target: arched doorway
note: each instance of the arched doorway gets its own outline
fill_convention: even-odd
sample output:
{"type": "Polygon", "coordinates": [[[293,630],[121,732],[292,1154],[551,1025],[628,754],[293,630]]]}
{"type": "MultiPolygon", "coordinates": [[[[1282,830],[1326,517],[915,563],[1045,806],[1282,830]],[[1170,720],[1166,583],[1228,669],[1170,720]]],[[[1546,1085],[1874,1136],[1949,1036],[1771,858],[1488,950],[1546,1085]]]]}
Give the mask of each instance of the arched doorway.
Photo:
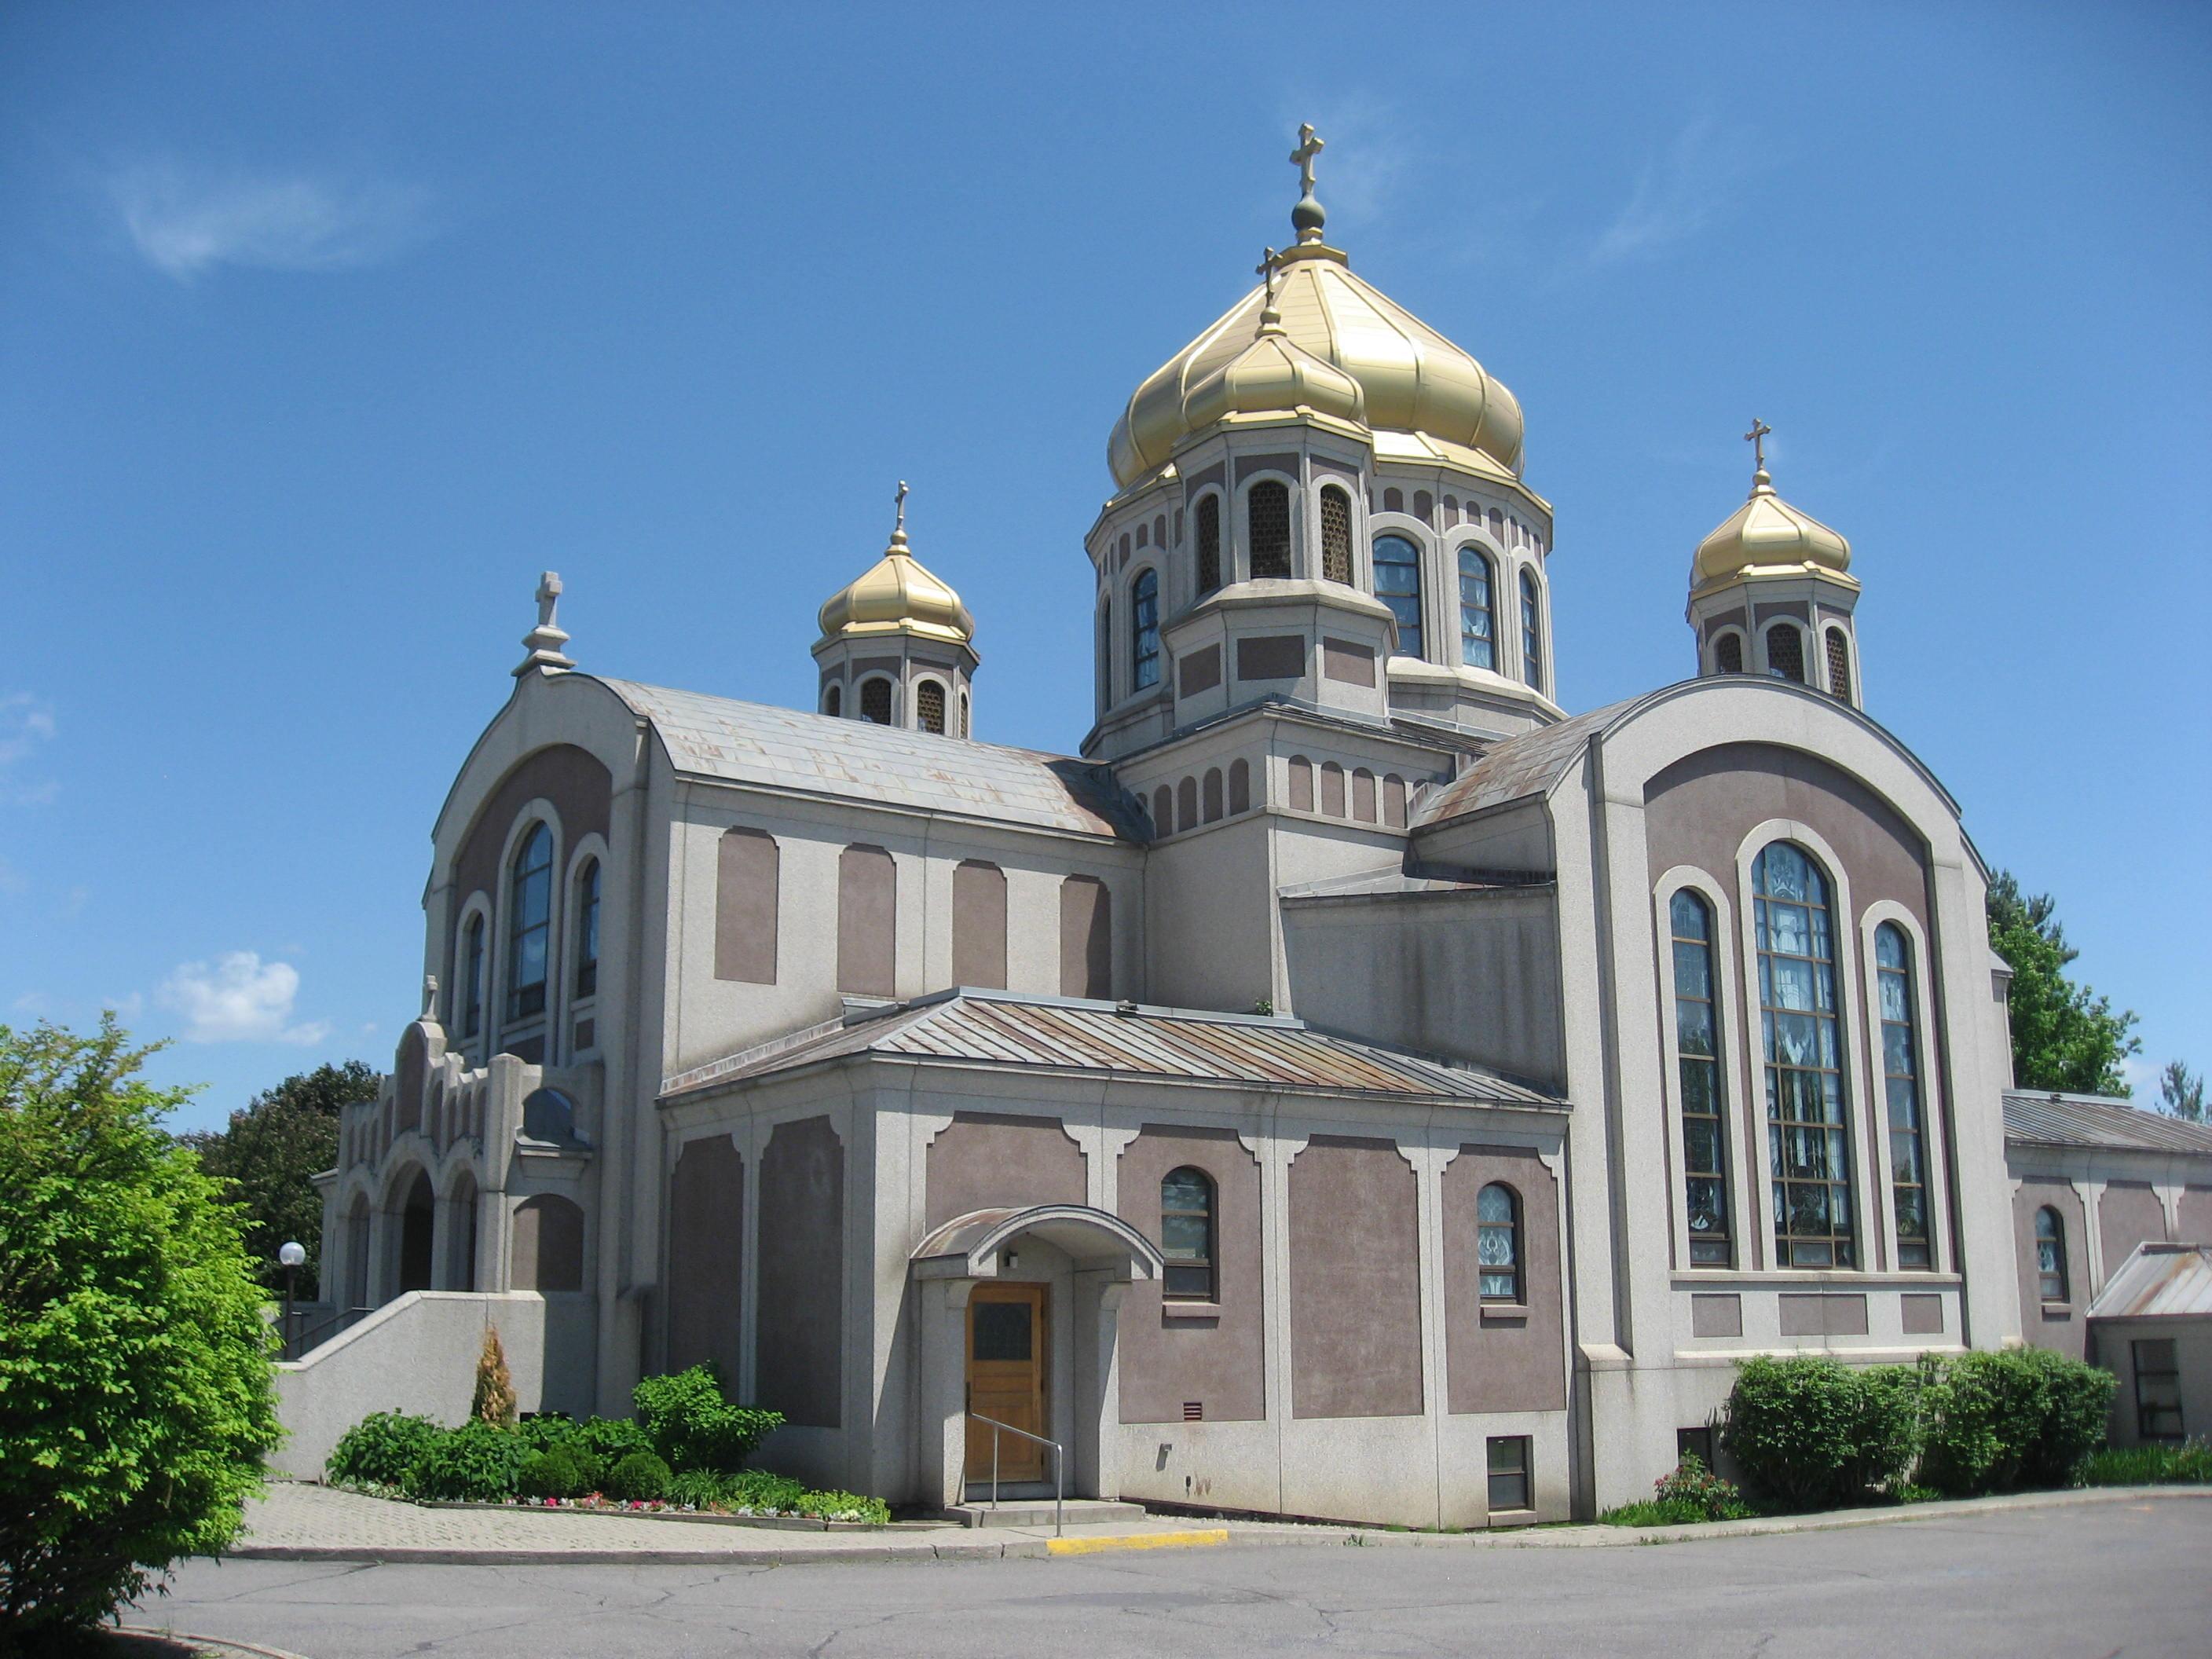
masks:
{"type": "Polygon", "coordinates": [[[370,1292],[370,1253],[371,1218],[369,1200],[365,1193],[356,1193],[346,1217],[344,1297],[341,1313],[367,1309],[370,1292]]]}
{"type": "Polygon", "coordinates": [[[447,1224],[446,1229],[447,1257],[444,1276],[447,1289],[473,1292],[477,1288],[478,1189],[472,1173],[463,1168],[452,1181],[447,1202],[447,1224]]]}
{"type": "Polygon", "coordinates": [[[402,1208],[396,1294],[432,1289],[435,1229],[435,1197],[428,1175],[418,1170],[408,1188],[402,1208]]]}

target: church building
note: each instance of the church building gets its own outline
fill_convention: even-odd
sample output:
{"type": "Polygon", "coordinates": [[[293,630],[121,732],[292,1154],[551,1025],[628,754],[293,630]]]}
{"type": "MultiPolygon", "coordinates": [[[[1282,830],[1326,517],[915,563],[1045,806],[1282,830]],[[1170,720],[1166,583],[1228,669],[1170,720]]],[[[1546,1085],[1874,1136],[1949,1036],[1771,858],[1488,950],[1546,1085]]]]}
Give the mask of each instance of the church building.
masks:
{"type": "Polygon", "coordinates": [[[470,1293],[532,1311],[525,1407],[623,1413],[640,1376],[713,1360],[734,1395],[785,1414],[761,1461],[818,1483],[945,1510],[989,1482],[1093,1497],[1362,1522],[1468,1528],[1569,1518],[1634,1498],[1711,1432],[1741,1358],[1812,1351],[1867,1363],[2021,1340],[2022,1255],[2006,1146],[2007,976],[1984,928],[1985,872],[1950,794],[1902,740],[1865,713],[1850,544],[1777,492],[1755,423],[1750,492],[1688,556],[1683,680],[1572,714],[1555,697],[1553,506],[1523,472],[1523,410],[1487,368],[1371,285],[1328,235],[1305,128],[1291,246],[1269,254],[1256,285],[1133,390],[1107,443],[1114,492],[1083,538],[1095,628],[1096,723],[1067,755],[993,745],[977,618],[896,526],[881,557],[821,606],[814,708],[782,709],[592,674],[571,659],[550,574],[511,691],[459,767],[436,822],[423,902],[427,998],[377,1101],[348,1109],[325,1197],[325,1283],[383,1377],[409,1367],[408,1291],[470,1293]]]}

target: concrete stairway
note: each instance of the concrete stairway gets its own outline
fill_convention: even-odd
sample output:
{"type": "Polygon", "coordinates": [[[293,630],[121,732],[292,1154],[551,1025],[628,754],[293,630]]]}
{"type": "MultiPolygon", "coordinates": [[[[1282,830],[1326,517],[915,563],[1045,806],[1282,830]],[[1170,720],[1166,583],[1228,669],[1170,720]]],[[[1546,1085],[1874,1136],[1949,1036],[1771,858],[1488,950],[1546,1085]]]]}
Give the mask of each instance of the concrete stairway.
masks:
{"type": "MultiPolygon", "coordinates": [[[[945,1511],[949,1517],[968,1527],[1051,1528],[1055,1510],[1052,1498],[1007,1497],[994,1510],[988,1498],[953,1506],[945,1511]]],[[[1070,1528],[1108,1524],[1124,1525],[1146,1518],[1141,1505],[1127,1502],[1069,1498],[1063,1505],[1064,1524],[1070,1528]]]]}

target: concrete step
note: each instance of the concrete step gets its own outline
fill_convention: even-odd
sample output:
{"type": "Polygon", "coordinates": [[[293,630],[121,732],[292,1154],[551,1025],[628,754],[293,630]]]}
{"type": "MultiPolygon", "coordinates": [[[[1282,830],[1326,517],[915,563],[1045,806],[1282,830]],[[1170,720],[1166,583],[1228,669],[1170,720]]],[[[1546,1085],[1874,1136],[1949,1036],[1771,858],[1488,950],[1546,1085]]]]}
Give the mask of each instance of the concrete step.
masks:
{"type": "MultiPolygon", "coordinates": [[[[968,1527],[1051,1527],[1054,1517],[1054,1505],[1051,1498],[1007,1497],[994,1509],[988,1498],[954,1506],[945,1511],[949,1517],[968,1527]]],[[[1146,1511],[1134,1503],[1069,1498],[1063,1505],[1063,1523],[1069,1528],[1133,1523],[1146,1520],[1146,1511]]]]}

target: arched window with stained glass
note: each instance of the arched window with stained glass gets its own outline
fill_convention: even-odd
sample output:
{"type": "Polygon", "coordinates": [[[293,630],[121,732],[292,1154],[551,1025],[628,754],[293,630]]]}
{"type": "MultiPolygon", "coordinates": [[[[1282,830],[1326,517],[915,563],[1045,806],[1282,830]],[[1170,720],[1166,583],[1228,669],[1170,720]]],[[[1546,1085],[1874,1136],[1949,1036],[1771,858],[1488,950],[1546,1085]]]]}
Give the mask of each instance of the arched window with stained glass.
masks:
{"type": "Polygon", "coordinates": [[[1140,690],[1158,684],[1160,678],[1160,652],[1158,606],[1158,580],[1156,569],[1148,568],[1139,573],[1132,587],[1132,690],[1140,690]]]}
{"type": "Polygon", "coordinates": [[[1686,888],[1676,891],[1670,902],[1679,1105],[1682,1122],[1684,1192],[1692,1267],[1732,1266],[1733,1250],[1727,1186],[1725,1089],[1715,963],[1713,911],[1702,896],[1686,888]]]}
{"type": "Polygon", "coordinates": [[[1494,1182],[1481,1188],[1477,1199],[1478,1241],[1477,1249],[1480,1300],[1486,1303],[1519,1304],[1524,1302],[1522,1248],[1520,1200],[1512,1188],[1494,1182]]]}
{"type": "Polygon", "coordinates": [[[1856,1265],[1854,1194],[1849,1149],[1848,1110],[1836,968],[1836,939],[1828,878],[1803,848],[1779,841],[1762,850],[1754,864],[1755,932],[1778,1265],[1788,1267],[1847,1268],[1856,1265]]]}
{"type": "Polygon", "coordinates": [[[1419,548],[1406,536],[1388,534],[1376,538],[1372,550],[1375,594],[1392,612],[1397,622],[1396,654],[1416,659],[1425,657],[1419,548]]]}
{"type": "Polygon", "coordinates": [[[1218,1300],[1215,1186],[1204,1171],[1185,1165],[1170,1172],[1161,1182],[1162,1252],[1166,1262],[1163,1294],[1169,1300],[1212,1302],[1218,1300]]]}
{"type": "Polygon", "coordinates": [[[1883,1079],[1888,1121],[1899,1267],[1923,1269],[1933,1267],[1929,1203],[1917,1027],[1911,945],[1902,928],[1893,922],[1883,922],[1875,934],[1883,1079]]]}
{"type": "Polygon", "coordinates": [[[1463,664],[1485,669],[1496,669],[1494,579],[1492,561],[1479,547],[1470,544],[1462,545],[1457,555],[1461,636],[1463,664]]]}

